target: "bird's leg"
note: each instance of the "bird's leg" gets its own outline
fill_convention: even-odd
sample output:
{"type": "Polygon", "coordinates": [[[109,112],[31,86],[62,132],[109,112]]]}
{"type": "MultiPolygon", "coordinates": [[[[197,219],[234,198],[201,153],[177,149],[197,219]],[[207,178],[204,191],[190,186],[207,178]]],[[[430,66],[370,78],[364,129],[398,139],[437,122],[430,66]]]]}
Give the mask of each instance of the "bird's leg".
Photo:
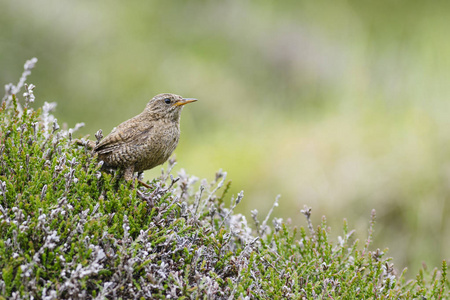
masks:
{"type": "MultiPolygon", "coordinates": [[[[132,165],[128,167],[124,170],[124,179],[128,181],[130,181],[134,179],[134,165],[132,165]]],[[[142,185],[148,188],[151,188],[151,186],[145,183],[137,178],[137,182],[142,185]]]]}
{"type": "Polygon", "coordinates": [[[134,165],[131,165],[127,167],[124,171],[124,179],[128,181],[129,181],[133,180],[134,170],[134,165]]]}

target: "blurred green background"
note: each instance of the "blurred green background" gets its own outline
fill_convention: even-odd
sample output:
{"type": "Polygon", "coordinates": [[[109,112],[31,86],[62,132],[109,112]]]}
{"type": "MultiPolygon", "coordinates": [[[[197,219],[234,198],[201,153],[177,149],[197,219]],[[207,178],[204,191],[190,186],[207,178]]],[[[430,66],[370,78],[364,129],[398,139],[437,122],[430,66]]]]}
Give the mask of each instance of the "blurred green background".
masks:
{"type": "MultiPolygon", "coordinates": [[[[233,182],[232,195],[244,189],[245,197],[238,210],[250,219],[250,210],[257,207],[263,219],[278,193],[283,195],[274,216],[292,219],[294,225],[306,225],[299,211],[306,204],[312,207],[315,223],[326,215],[334,237],[341,233],[342,218],[348,218],[350,228],[357,228],[359,237],[366,238],[371,209],[378,211],[374,247],[389,248],[397,268],[408,267],[410,278],[424,262],[433,267],[450,258],[450,126],[450,40],[449,36],[450,2],[392,1],[270,1],[266,0],[192,1],[10,1],[0,0],[0,83],[18,82],[24,62],[34,56],[40,59],[28,82],[36,84],[37,107],[45,101],[58,103],[56,117],[72,128],[78,121],[87,123],[79,135],[94,134],[100,127],[106,135],[117,124],[141,112],[150,97],[162,92],[171,92],[201,100],[183,109],[181,141],[176,151],[177,166],[198,177],[212,180],[216,171],[222,168],[233,182]]],[[[148,180],[160,174],[160,167],[145,173],[148,180]]]]}

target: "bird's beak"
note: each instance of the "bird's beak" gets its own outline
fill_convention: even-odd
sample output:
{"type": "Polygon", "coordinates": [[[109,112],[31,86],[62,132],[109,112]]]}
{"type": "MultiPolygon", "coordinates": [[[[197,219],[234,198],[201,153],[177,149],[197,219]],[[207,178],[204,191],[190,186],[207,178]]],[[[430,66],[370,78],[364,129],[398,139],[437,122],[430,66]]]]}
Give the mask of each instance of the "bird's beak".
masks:
{"type": "Polygon", "coordinates": [[[185,98],[181,100],[174,103],[173,106],[182,106],[189,103],[197,101],[197,99],[193,98],[185,98]]]}

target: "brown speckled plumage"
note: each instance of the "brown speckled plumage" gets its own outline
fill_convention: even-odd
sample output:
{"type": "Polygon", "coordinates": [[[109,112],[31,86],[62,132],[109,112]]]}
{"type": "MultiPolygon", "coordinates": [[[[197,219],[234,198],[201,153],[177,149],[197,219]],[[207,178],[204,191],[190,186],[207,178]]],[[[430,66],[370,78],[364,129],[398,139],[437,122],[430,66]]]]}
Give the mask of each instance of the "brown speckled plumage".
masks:
{"type": "Polygon", "coordinates": [[[170,156],[177,146],[180,134],[180,115],[183,105],[197,100],[195,99],[185,99],[178,95],[165,93],[155,96],[147,105],[142,113],[120,124],[93,149],[104,162],[104,166],[115,168],[119,167],[125,170],[124,176],[126,180],[132,180],[134,172],[141,172],[152,168],[165,162],[170,156]]]}

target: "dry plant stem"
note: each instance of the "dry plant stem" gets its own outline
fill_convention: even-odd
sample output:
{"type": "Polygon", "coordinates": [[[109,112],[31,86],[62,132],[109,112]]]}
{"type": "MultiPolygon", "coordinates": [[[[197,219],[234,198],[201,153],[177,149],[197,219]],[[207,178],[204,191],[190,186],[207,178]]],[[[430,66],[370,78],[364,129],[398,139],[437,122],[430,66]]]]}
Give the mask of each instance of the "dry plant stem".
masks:
{"type": "Polygon", "coordinates": [[[367,250],[368,252],[369,247],[372,242],[374,228],[376,217],[376,212],[374,208],[371,212],[371,219],[369,228],[368,233],[368,237],[366,242],[362,253],[365,254],[367,250]]]}
{"type": "MultiPolygon", "coordinates": [[[[208,196],[204,201],[202,205],[200,207],[202,208],[199,210],[203,210],[203,209],[209,201],[211,201],[212,198],[215,194],[223,185],[225,180],[226,180],[227,172],[223,172],[219,171],[216,175],[216,179],[215,181],[216,183],[219,178],[223,178],[222,179],[213,190],[213,191],[210,192],[208,196]]],[[[204,190],[199,191],[202,193],[203,191],[204,190]]],[[[238,204],[239,202],[235,203],[238,204]]],[[[243,194],[243,191],[242,192],[243,194]]],[[[243,198],[243,195],[242,196],[243,198]]]]}
{"type": "Polygon", "coordinates": [[[168,171],[164,172],[164,168],[162,168],[161,180],[162,182],[166,182],[166,181],[171,173],[171,172],[176,164],[176,160],[173,157],[168,160],[168,163],[167,170],[168,171]]]}
{"type": "Polygon", "coordinates": [[[199,191],[195,198],[194,207],[195,207],[194,214],[196,217],[197,215],[198,209],[200,205],[200,201],[202,196],[202,194],[204,190],[204,186],[202,184],[199,188],[199,191]]]}
{"type": "Polygon", "coordinates": [[[223,219],[219,227],[219,231],[221,229],[224,224],[228,219],[233,212],[236,207],[240,202],[243,199],[244,195],[242,190],[238,195],[233,205],[230,209],[226,216],[223,219]]]}
{"type": "Polygon", "coordinates": [[[275,207],[279,206],[278,205],[279,197],[280,199],[281,195],[277,195],[276,199],[275,199],[274,203],[268,213],[266,217],[261,226],[261,231],[259,233],[261,237],[265,232],[268,226],[267,227],[267,223],[275,207]]]}
{"type": "Polygon", "coordinates": [[[257,231],[259,235],[260,233],[260,223],[257,217],[258,213],[259,212],[255,209],[251,211],[251,216],[255,224],[256,229],[256,233],[257,231]]]}
{"type": "MultiPolygon", "coordinates": [[[[38,62],[37,58],[33,58],[31,59],[26,61],[24,65],[24,70],[16,86],[12,85],[14,84],[9,84],[5,86],[5,95],[2,99],[2,102],[6,101],[6,106],[7,108],[10,104],[12,100],[12,95],[18,94],[24,85],[27,78],[31,73],[31,70],[36,66],[34,65],[38,62]]],[[[17,109],[18,109],[20,113],[22,113],[22,109],[19,103],[17,103],[17,109]]]]}
{"type": "Polygon", "coordinates": [[[138,181],[137,179],[138,183],[145,187],[150,189],[151,187],[151,186],[138,179],[138,181]]]}
{"type": "Polygon", "coordinates": [[[301,213],[305,216],[307,220],[308,228],[310,232],[311,237],[314,237],[315,235],[315,234],[312,223],[310,218],[311,216],[311,207],[309,207],[305,205],[303,210],[301,210],[301,213]]]}
{"type": "Polygon", "coordinates": [[[171,181],[171,182],[169,186],[166,190],[167,191],[171,189],[174,185],[174,184],[180,180],[180,177],[174,178],[172,177],[174,176],[170,175],[171,181]]]}

